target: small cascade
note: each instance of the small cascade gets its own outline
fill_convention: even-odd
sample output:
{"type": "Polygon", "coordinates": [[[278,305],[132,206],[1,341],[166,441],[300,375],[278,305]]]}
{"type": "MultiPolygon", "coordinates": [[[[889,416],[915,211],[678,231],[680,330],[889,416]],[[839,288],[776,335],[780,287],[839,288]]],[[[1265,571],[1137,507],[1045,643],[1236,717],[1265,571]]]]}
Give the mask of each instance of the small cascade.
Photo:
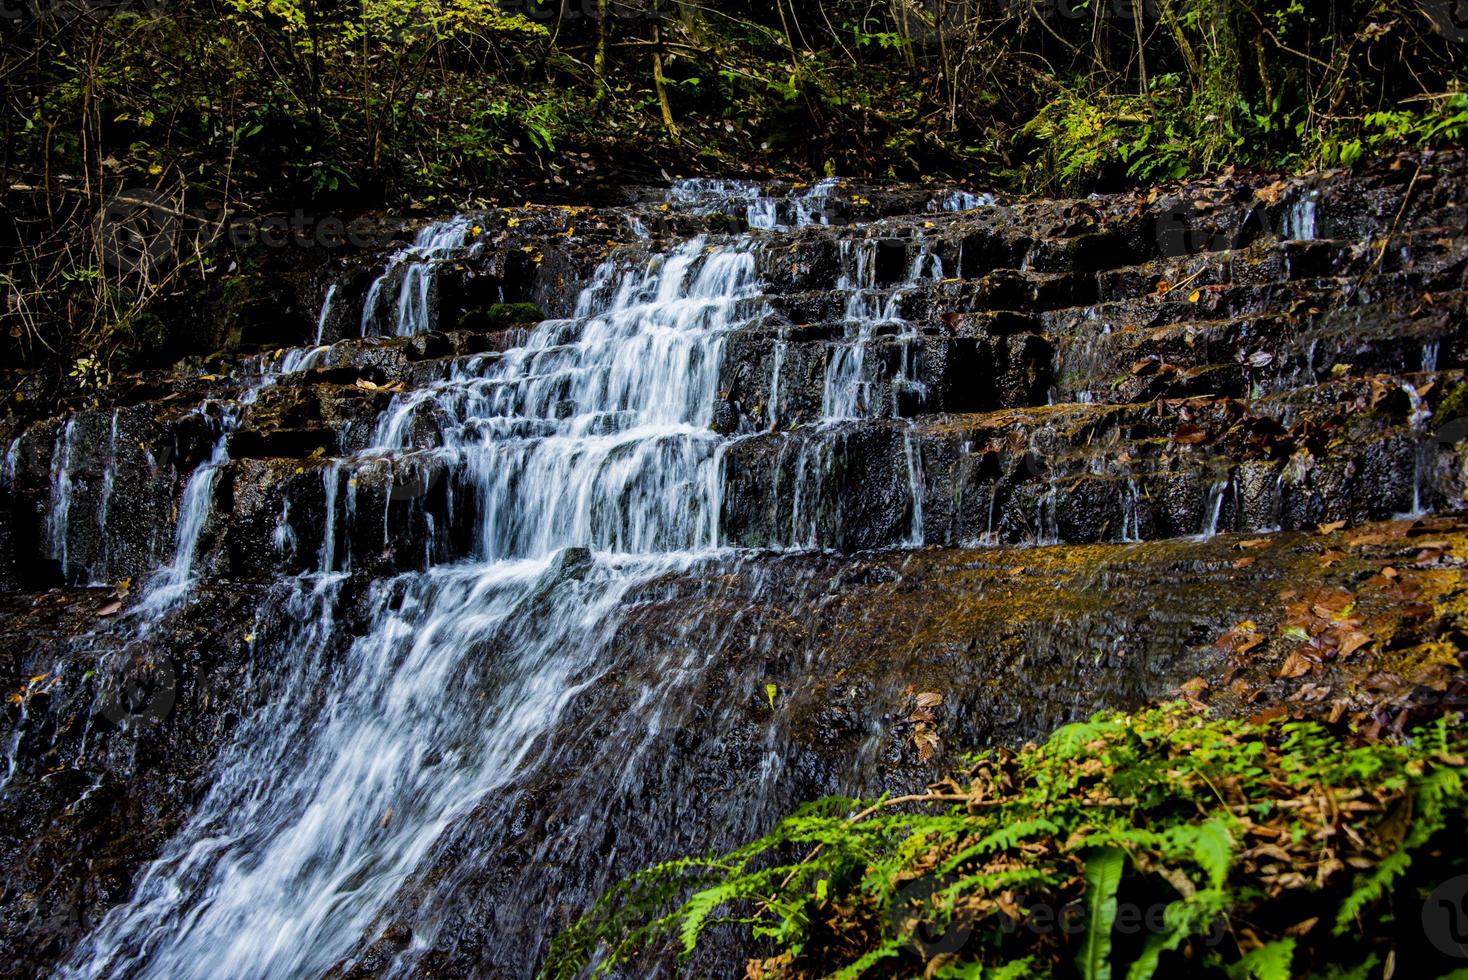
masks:
{"type": "Polygon", "coordinates": [[[991,206],[996,202],[992,194],[980,194],[957,188],[949,190],[934,198],[929,207],[931,211],[951,213],[970,211],[983,207],[991,206]]]}
{"type": "MultiPolygon", "coordinates": [[[[112,563],[113,523],[120,466],[124,465],[121,411],[115,408],[109,411],[73,412],[58,429],[52,445],[44,539],[48,557],[55,560],[64,579],[72,585],[102,585],[114,577],[112,563]]],[[[5,482],[12,485],[21,444],[19,438],[12,443],[5,466],[5,482]]]]}
{"type": "Polygon", "coordinates": [[[793,208],[792,227],[805,227],[813,225],[829,225],[830,220],[827,210],[827,203],[840,183],[839,178],[830,177],[820,180],[803,193],[795,195],[792,204],[793,208]]]}
{"type": "Polygon", "coordinates": [[[1425,500],[1435,458],[1435,446],[1428,430],[1428,423],[1432,415],[1423,397],[1410,382],[1403,381],[1400,386],[1409,401],[1408,425],[1414,440],[1414,468],[1412,484],[1412,502],[1411,509],[1407,516],[1422,516],[1425,512],[1425,500]]]}
{"type": "Polygon", "coordinates": [[[768,430],[775,431],[780,423],[780,402],[781,378],[789,346],[789,329],[781,326],[773,349],[771,377],[769,392],[769,403],[767,408],[768,430]]]}
{"type": "Polygon", "coordinates": [[[1214,480],[1211,484],[1203,507],[1204,522],[1202,530],[1199,535],[1199,540],[1208,540],[1216,536],[1220,530],[1225,501],[1233,483],[1232,475],[1214,480]]]}
{"type": "MultiPolygon", "coordinates": [[[[103,474],[97,517],[97,526],[99,530],[99,547],[98,570],[101,576],[107,576],[109,568],[108,557],[108,547],[112,537],[107,532],[114,488],[116,483],[118,462],[119,412],[115,408],[111,414],[106,457],[103,474]]],[[[94,574],[92,579],[97,581],[98,575],[94,574]]]]}
{"type": "Polygon", "coordinates": [[[1122,542],[1139,542],[1143,540],[1141,524],[1141,493],[1136,477],[1127,477],[1126,488],[1122,498],[1123,509],[1121,538],[1122,542]]]}
{"type": "Polygon", "coordinates": [[[823,393],[822,416],[827,420],[855,419],[867,413],[870,384],[862,379],[866,351],[881,317],[872,294],[875,282],[875,241],[842,239],[838,244],[841,273],[835,288],[849,293],[845,315],[849,341],[833,350],[827,365],[823,393]]]}
{"type": "Polygon", "coordinates": [[[1301,193],[1290,204],[1286,212],[1281,236],[1284,240],[1299,241],[1315,240],[1317,236],[1317,204],[1319,196],[1319,191],[1313,189],[1301,193]]]}
{"type": "Polygon", "coordinates": [[[314,342],[317,347],[321,346],[327,324],[332,310],[332,306],[338,286],[338,284],[334,282],[328,285],[317,321],[317,325],[314,342]]]}
{"type": "Polygon", "coordinates": [[[905,281],[887,291],[878,288],[876,279],[877,251],[880,243],[874,239],[840,240],[838,247],[841,272],[835,289],[848,295],[845,313],[846,341],[834,350],[826,368],[822,414],[828,422],[858,419],[880,414],[902,415],[901,395],[910,395],[914,406],[920,406],[927,393],[919,381],[915,356],[923,337],[915,325],[901,316],[903,295],[924,281],[939,281],[942,277],[942,264],[925,240],[910,264],[905,281]],[[893,333],[901,351],[897,372],[891,380],[892,403],[884,408],[873,403],[874,381],[867,376],[867,355],[875,339],[882,333],[893,333]]]}
{"type": "Polygon", "coordinates": [[[71,578],[68,556],[68,535],[70,515],[75,488],[76,476],[75,464],[77,417],[74,413],[68,418],[54,446],[51,467],[51,508],[47,523],[47,535],[50,557],[58,561],[64,576],[71,578]]]}
{"type": "Polygon", "coordinates": [[[1036,503],[1035,526],[1033,543],[1038,546],[1054,545],[1060,542],[1060,536],[1058,520],[1058,505],[1059,489],[1053,475],[1046,488],[1039,496],[1036,503]]]}
{"type": "Polygon", "coordinates": [[[692,178],[676,181],[669,190],[669,200],[697,214],[708,215],[737,213],[742,209],[745,221],[750,230],[781,231],[810,226],[831,224],[828,206],[834,192],[841,182],[839,178],[825,178],[807,188],[794,190],[784,197],[768,196],[763,186],[753,181],[707,178],[692,178]]]}
{"type": "Polygon", "coordinates": [[[906,540],[907,545],[920,548],[925,539],[924,505],[925,491],[925,481],[921,457],[912,437],[911,428],[904,432],[903,446],[908,478],[908,488],[910,499],[910,527],[906,540]]]}
{"type": "Polygon", "coordinates": [[[138,609],[145,621],[155,619],[185,596],[194,581],[194,566],[199,543],[211,511],[215,485],[220,467],[228,460],[227,439],[233,428],[233,417],[226,416],[209,459],[194,470],[187,482],[179,505],[173,558],[149,583],[145,599],[138,609]]]}
{"type": "Polygon", "coordinates": [[[194,469],[186,483],[178,508],[173,557],[150,581],[144,598],[136,610],[146,628],[186,596],[196,579],[195,565],[201,540],[211,514],[219,470],[229,461],[228,444],[230,435],[237,430],[248,407],[256,402],[261,393],[288,374],[311,369],[330,347],[289,349],[262,361],[253,384],[242,393],[235,404],[226,406],[215,416],[210,416],[207,403],[198,410],[218,431],[209,459],[194,469]]]}
{"type": "Polygon", "coordinates": [[[364,336],[383,333],[385,292],[396,286],[396,301],[388,324],[393,335],[406,336],[428,330],[437,265],[460,255],[474,221],[471,216],[461,215],[447,221],[430,224],[419,230],[412,245],[400,250],[389,259],[386,269],[369,287],[362,314],[360,332],[364,336]]]}

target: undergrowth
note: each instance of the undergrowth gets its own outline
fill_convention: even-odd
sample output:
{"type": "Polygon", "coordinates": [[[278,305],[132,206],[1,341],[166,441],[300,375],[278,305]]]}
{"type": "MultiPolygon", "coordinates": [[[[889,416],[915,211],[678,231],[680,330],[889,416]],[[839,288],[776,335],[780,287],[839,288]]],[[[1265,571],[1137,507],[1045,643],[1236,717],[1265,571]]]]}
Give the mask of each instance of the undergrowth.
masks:
{"type": "Polygon", "coordinates": [[[748,930],[763,955],[747,963],[750,977],[885,976],[961,977],[1062,976],[1143,978],[1186,971],[1233,977],[1438,975],[1463,964],[1440,954],[1423,933],[1423,903],[1432,889],[1468,869],[1468,855],[1453,839],[1468,807],[1462,794],[1468,732],[1441,720],[1400,744],[1352,743],[1313,721],[1269,725],[1214,719],[1178,703],[1129,715],[1107,714],[1061,729],[1045,745],[972,757],[964,771],[917,796],[871,802],[829,799],[803,807],[764,837],[727,854],[671,861],[625,879],[555,943],[542,974],[550,979],[602,974],[674,948],[686,961],[729,922],[748,930]]]}
{"type": "Polygon", "coordinates": [[[55,391],[89,392],[115,373],[162,365],[227,343],[227,332],[190,323],[200,295],[256,288],[303,255],[271,262],[256,232],[273,220],[299,219],[312,232],[379,206],[439,211],[535,198],[585,202],[621,184],[699,173],[957,180],[984,189],[1075,195],[1247,166],[1293,169],[1350,164],[1400,148],[1460,143],[1468,133],[1462,5],[1444,0],[1363,0],[1313,5],[1294,0],[1046,0],[993,4],[956,0],[825,0],[808,4],[656,0],[117,0],[105,3],[13,3],[0,12],[0,292],[0,360],[45,368],[55,391]]]}

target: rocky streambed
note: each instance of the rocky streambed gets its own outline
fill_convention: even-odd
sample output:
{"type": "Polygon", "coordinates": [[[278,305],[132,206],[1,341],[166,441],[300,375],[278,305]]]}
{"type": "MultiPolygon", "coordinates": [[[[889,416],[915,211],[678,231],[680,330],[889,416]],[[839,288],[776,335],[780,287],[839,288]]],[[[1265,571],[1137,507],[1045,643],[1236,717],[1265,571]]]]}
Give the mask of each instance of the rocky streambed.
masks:
{"type": "MultiPolygon", "coordinates": [[[[621,875],[668,857],[737,845],[815,796],[912,791],[969,748],[1025,742],[1095,710],[1181,694],[1234,713],[1315,712],[1383,730],[1460,704],[1464,463],[1468,189],[1461,154],[1438,154],[1287,181],[1257,175],[1079,201],[1004,201],[963,189],[686,181],[601,208],[531,207],[453,217],[303,285],[289,348],[221,355],[118,381],[48,418],[0,418],[4,609],[3,960],[12,975],[230,976],[531,975],[551,938],[621,875]],[[1301,619],[1346,601],[1363,611],[1349,633],[1301,619]],[[937,691],[941,709],[916,711],[915,693],[937,691]]],[[[697,975],[739,975],[747,952],[732,935],[695,966],[697,975]]]]}

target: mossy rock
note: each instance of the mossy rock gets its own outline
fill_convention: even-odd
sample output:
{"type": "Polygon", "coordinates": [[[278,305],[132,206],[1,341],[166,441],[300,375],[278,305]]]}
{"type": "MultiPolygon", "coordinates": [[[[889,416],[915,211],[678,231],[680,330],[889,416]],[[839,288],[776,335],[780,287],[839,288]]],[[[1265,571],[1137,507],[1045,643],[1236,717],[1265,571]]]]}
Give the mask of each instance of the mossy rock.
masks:
{"type": "Polygon", "coordinates": [[[1450,424],[1468,416],[1468,381],[1459,384],[1445,396],[1435,414],[1434,427],[1435,431],[1442,431],[1450,424]]]}
{"type": "Polygon", "coordinates": [[[466,310],[459,316],[458,325],[460,329],[475,331],[498,330],[520,325],[539,323],[547,318],[544,312],[536,303],[522,302],[495,304],[487,308],[466,310]]]}

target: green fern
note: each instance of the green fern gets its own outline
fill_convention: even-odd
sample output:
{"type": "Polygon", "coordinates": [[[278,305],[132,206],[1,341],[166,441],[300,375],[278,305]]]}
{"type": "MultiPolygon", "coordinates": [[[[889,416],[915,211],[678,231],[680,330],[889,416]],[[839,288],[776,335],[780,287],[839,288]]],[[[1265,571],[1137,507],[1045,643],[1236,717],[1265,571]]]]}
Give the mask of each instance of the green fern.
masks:
{"type": "MultiPolygon", "coordinates": [[[[1145,980],[1164,972],[1165,957],[1185,955],[1239,977],[1273,980],[1303,963],[1316,972],[1368,962],[1379,953],[1373,917],[1389,915],[1391,895],[1413,871],[1412,857],[1468,815],[1462,784],[1468,738],[1462,728],[1439,722],[1404,744],[1345,745],[1337,734],[1313,724],[1260,725],[1208,718],[1185,706],[1172,704],[1131,716],[1108,714],[1060,730],[1041,748],[974,756],[956,784],[975,786],[974,804],[954,801],[951,791],[920,804],[829,799],[803,806],[764,836],[722,856],[668,862],[625,879],[554,942],[542,975],[556,979],[606,974],[671,941],[688,956],[716,923],[741,923],[785,953],[797,976],[923,975],[954,978],[1045,975],[1071,960],[1085,980],[1110,980],[1121,885],[1134,879],[1142,893],[1174,895],[1124,974],[1130,980],[1145,980]],[[1257,913],[1270,895],[1256,867],[1240,856],[1258,823],[1271,824],[1269,836],[1313,867],[1321,822],[1339,815],[1303,816],[1325,796],[1383,801],[1332,842],[1338,848],[1361,842],[1355,858],[1372,865],[1323,891],[1306,875],[1288,886],[1315,903],[1332,901],[1337,940],[1298,940],[1261,930],[1257,913]],[[1014,924],[1015,901],[1065,906],[1085,894],[1090,913],[1084,934],[1035,934],[1014,924]],[[962,949],[927,960],[917,954],[914,931],[935,925],[949,931],[960,918],[970,934],[962,949]],[[1246,952],[1224,944],[1221,924],[1232,917],[1246,920],[1265,943],[1246,952]]],[[[1457,856],[1432,870],[1444,874],[1468,862],[1457,856]]]]}
{"type": "Polygon", "coordinates": [[[1112,973],[1110,959],[1112,930],[1117,916],[1117,894],[1125,864],[1125,854],[1120,848],[1108,847],[1093,851],[1087,860],[1084,875],[1088,891],[1091,897],[1086,934],[1082,951],[1076,962],[1083,980],[1110,980],[1112,973]]]}

